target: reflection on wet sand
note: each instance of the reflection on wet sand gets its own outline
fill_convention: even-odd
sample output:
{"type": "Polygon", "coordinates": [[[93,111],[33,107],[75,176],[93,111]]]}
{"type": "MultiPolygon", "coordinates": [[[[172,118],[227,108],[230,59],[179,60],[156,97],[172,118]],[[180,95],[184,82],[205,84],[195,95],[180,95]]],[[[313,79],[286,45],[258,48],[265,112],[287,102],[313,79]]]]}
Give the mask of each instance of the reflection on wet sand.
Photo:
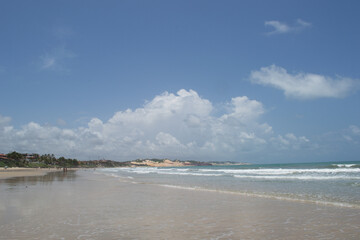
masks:
{"type": "Polygon", "coordinates": [[[45,177],[30,177],[15,179],[10,179],[0,182],[0,239],[106,239],[249,239],[358,239],[360,222],[359,216],[359,210],[354,209],[320,206],[309,204],[240,196],[210,192],[201,192],[178,189],[168,188],[150,184],[136,184],[105,176],[94,174],[89,171],[78,171],[65,174],[62,172],[49,174],[45,177]]]}
{"type": "Polygon", "coordinates": [[[54,172],[50,172],[43,176],[28,176],[16,177],[4,179],[0,179],[0,184],[4,183],[13,186],[17,184],[37,185],[38,184],[50,184],[55,181],[63,181],[65,180],[70,181],[75,180],[76,176],[76,172],[77,171],[74,170],[70,171],[65,171],[67,172],[60,171],[54,172]]]}

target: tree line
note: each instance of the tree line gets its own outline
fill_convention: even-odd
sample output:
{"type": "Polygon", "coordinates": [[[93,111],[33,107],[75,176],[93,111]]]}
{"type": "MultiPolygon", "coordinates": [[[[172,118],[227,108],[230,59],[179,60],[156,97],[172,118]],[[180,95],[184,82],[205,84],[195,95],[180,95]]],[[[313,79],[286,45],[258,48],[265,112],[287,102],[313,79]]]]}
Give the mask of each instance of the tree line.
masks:
{"type": "Polygon", "coordinates": [[[77,159],[66,158],[62,157],[56,158],[54,154],[44,154],[42,155],[38,154],[34,154],[20,153],[15,151],[7,154],[2,154],[0,157],[0,167],[39,167],[43,168],[54,167],[65,167],[69,168],[74,167],[79,167],[80,163],[77,159]]]}

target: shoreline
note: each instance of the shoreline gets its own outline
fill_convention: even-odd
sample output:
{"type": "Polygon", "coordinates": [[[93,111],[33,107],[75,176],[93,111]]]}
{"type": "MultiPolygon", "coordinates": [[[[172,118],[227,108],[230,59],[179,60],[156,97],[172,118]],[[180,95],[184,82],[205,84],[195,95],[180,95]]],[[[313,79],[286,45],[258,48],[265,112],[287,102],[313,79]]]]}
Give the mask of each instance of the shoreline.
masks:
{"type": "Polygon", "coordinates": [[[359,231],[358,224],[360,211],[356,209],[342,208],[330,206],[322,206],[298,202],[285,201],[255,197],[204,191],[190,191],[186,189],[164,187],[153,184],[135,184],[130,181],[88,171],[53,172],[43,177],[13,178],[8,181],[0,181],[0,203],[0,229],[2,233],[0,240],[11,239],[123,239],[172,239],[176,240],[189,239],[304,239],[357,239],[359,231]]]}

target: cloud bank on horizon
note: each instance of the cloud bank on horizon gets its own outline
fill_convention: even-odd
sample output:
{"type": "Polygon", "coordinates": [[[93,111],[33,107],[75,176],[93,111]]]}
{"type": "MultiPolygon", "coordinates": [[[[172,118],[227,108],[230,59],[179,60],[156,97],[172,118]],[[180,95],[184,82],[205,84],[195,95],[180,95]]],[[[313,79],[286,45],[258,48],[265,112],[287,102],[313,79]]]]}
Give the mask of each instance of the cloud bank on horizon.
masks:
{"type": "MultiPolygon", "coordinates": [[[[154,157],[179,159],[192,159],[208,161],[230,160],[237,161],[248,161],[248,157],[263,154],[269,154],[284,151],[301,152],[298,150],[316,150],[319,145],[305,136],[296,136],[292,133],[281,135],[276,133],[269,124],[260,120],[266,112],[262,103],[244,96],[232,98],[231,101],[221,107],[227,113],[217,116],[214,106],[210,101],[199,96],[196,91],[180,89],[176,94],[165,92],[155,97],[140,108],[116,112],[111,118],[104,122],[97,118],[92,118],[85,127],[69,129],[52,126],[42,126],[36,122],[31,122],[16,130],[11,124],[11,118],[0,116],[0,149],[14,150],[25,152],[53,153],[85,160],[103,158],[123,161],[138,158],[154,157]]],[[[343,139],[357,144],[360,137],[358,126],[351,125],[343,139]]]]}
{"type": "Polygon", "coordinates": [[[44,126],[31,122],[17,130],[12,126],[10,117],[0,117],[0,149],[16,150],[24,152],[54,152],[59,155],[75,156],[81,159],[92,159],[102,157],[118,160],[130,160],[135,158],[156,157],[163,157],[187,159],[216,160],[239,160],[243,154],[261,151],[268,148],[287,149],[298,149],[309,144],[310,140],[303,136],[296,136],[291,133],[282,136],[275,134],[271,126],[260,120],[265,111],[262,103],[244,96],[232,98],[230,102],[222,106],[222,110],[227,110],[224,114],[216,117],[214,106],[209,100],[201,98],[196,91],[180,89],[176,94],[166,92],[153,98],[142,107],[136,109],[116,112],[110,119],[105,122],[97,118],[91,119],[87,126],[74,129],[63,129],[52,126],[44,126]]]}
{"type": "MultiPolygon", "coordinates": [[[[264,105],[259,101],[243,96],[234,97],[227,104],[213,104],[210,100],[200,97],[196,91],[181,89],[176,94],[167,92],[156,96],[139,108],[116,112],[110,119],[103,121],[95,117],[90,120],[87,125],[77,128],[65,128],[66,121],[59,119],[59,127],[39,124],[32,121],[18,129],[12,126],[10,117],[0,115],[0,151],[11,151],[49,153],[82,159],[93,159],[104,158],[123,161],[139,158],[160,158],[208,160],[216,161],[221,160],[244,161],[251,159],[258,162],[259,156],[268,154],[276,156],[280,152],[309,152],[319,149],[322,140],[313,140],[306,136],[297,136],[290,132],[282,135],[275,132],[270,125],[261,119],[266,113],[264,105]]],[[[298,99],[335,98],[345,97],[360,86],[357,80],[339,77],[335,79],[317,74],[304,73],[290,74],[285,68],[272,65],[251,72],[249,80],[253,83],[276,88],[284,91],[285,96],[298,99]]],[[[339,136],[331,135],[339,140],[352,144],[359,144],[360,133],[359,126],[352,125],[339,136]]]]}

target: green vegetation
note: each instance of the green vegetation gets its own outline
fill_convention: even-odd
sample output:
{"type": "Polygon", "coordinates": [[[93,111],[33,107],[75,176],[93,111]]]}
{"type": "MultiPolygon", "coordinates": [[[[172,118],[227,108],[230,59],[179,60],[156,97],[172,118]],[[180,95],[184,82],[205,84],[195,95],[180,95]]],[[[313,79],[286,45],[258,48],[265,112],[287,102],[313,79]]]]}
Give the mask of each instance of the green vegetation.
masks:
{"type": "MultiPolygon", "coordinates": [[[[137,160],[121,162],[109,160],[102,160],[80,161],[76,159],[66,158],[62,157],[56,158],[54,154],[46,154],[42,155],[36,154],[19,153],[15,151],[7,154],[0,154],[0,167],[18,167],[41,168],[79,168],[77,167],[86,168],[100,168],[123,167],[127,167],[142,166],[149,167],[145,160],[149,160],[156,163],[162,163],[167,159],[160,159],[154,158],[150,159],[137,159],[137,160]],[[133,164],[132,162],[136,162],[138,164],[133,164]]],[[[236,164],[231,162],[215,162],[211,163],[207,162],[202,162],[190,160],[185,161],[175,160],[173,161],[176,162],[183,163],[184,166],[200,166],[219,165],[223,165],[236,164]]],[[[238,164],[245,164],[243,163],[235,163],[238,164]]]]}
{"type": "Polygon", "coordinates": [[[148,160],[159,163],[163,163],[165,160],[166,159],[161,159],[154,158],[150,159],[137,159],[133,161],[136,162],[140,162],[138,163],[145,161],[143,160],[148,160]]]}
{"type": "Polygon", "coordinates": [[[74,159],[68,159],[63,157],[57,158],[52,154],[46,154],[42,155],[36,154],[19,153],[14,151],[5,155],[6,154],[0,154],[0,167],[25,167],[36,168],[40,167],[41,168],[66,167],[68,168],[73,167],[77,167],[80,165],[78,160],[74,159]]]}
{"type": "Polygon", "coordinates": [[[85,168],[111,167],[120,167],[131,166],[131,162],[120,162],[108,160],[79,161],[76,159],[66,158],[62,157],[56,158],[54,154],[45,154],[43,155],[35,154],[19,153],[15,151],[7,154],[0,154],[0,167],[14,167],[45,168],[76,168],[80,167],[85,168]]]}
{"type": "Polygon", "coordinates": [[[106,168],[117,167],[127,167],[131,166],[131,163],[129,162],[120,162],[109,160],[93,160],[89,161],[79,161],[80,167],[87,168],[95,168],[102,167],[106,168]]]}
{"type": "Polygon", "coordinates": [[[189,165],[196,166],[208,166],[212,165],[211,163],[207,162],[203,162],[191,160],[187,160],[189,161],[185,161],[191,164],[189,165]]]}

